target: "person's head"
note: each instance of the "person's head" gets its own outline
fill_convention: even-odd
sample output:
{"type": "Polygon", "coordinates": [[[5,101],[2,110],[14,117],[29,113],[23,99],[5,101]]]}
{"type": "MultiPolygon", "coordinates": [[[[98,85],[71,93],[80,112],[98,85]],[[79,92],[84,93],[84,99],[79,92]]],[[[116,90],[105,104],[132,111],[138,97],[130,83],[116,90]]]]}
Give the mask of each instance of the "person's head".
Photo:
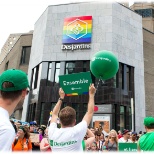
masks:
{"type": "MultiPolygon", "coordinates": [[[[3,72],[0,76],[0,98],[5,101],[3,102],[6,104],[2,104],[0,105],[11,106],[13,105],[14,108],[11,110],[14,110],[14,109],[19,102],[24,100],[24,99],[28,92],[29,92],[27,88],[29,87],[28,79],[26,73],[20,70],[10,69],[12,70],[7,70],[3,72]]],[[[14,111],[10,111],[12,112],[14,111]]]]}
{"type": "Polygon", "coordinates": [[[131,133],[131,138],[134,142],[137,138],[137,131],[136,133],[135,131],[131,133]]]}
{"type": "Polygon", "coordinates": [[[122,135],[121,131],[119,129],[118,134],[121,135],[122,135]]]}
{"type": "Polygon", "coordinates": [[[17,133],[18,138],[24,138],[28,139],[30,136],[29,130],[28,127],[24,126],[20,126],[17,133]]]}
{"type": "Polygon", "coordinates": [[[98,147],[97,148],[97,143],[95,142],[93,142],[90,147],[91,151],[97,151],[98,147]]]}
{"type": "Polygon", "coordinates": [[[113,128],[109,133],[109,135],[111,139],[116,141],[117,142],[118,141],[118,137],[117,133],[113,128]]]}
{"type": "Polygon", "coordinates": [[[48,127],[47,127],[44,132],[44,134],[45,132],[44,137],[48,138],[48,127]]]}
{"type": "Polygon", "coordinates": [[[38,133],[42,135],[43,137],[44,135],[44,129],[42,128],[38,128],[38,133]]]}
{"type": "Polygon", "coordinates": [[[122,134],[126,141],[127,140],[130,138],[130,131],[126,129],[124,129],[122,134]]]}
{"type": "Polygon", "coordinates": [[[76,111],[71,107],[67,106],[61,110],[59,114],[60,124],[61,122],[62,127],[73,127],[75,125],[76,121],[76,111]]]}
{"type": "Polygon", "coordinates": [[[95,131],[98,131],[99,128],[97,127],[95,127],[95,131]]]}
{"type": "Polygon", "coordinates": [[[103,142],[104,138],[104,133],[101,133],[100,137],[100,141],[101,139],[103,142]]]}
{"type": "Polygon", "coordinates": [[[35,132],[36,126],[36,122],[32,121],[28,124],[30,124],[30,131],[31,133],[35,132]]]}
{"type": "Polygon", "coordinates": [[[146,131],[147,132],[152,129],[154,129],[154,118],[152,117],[147,117],[145,118],[144,119],[144,123],[146,131]]]}
{"type": "Polygon", "coordinates": [[[101,140],[100,139],[100,137],[101,135],[99,131],[95,131],[95,141],[101,140]]]}
{"type": "Polygon", "coordinates": [[[94,135],[95,133],[95,132],[94,128],[90,128],[90,130],[91,130],[94,135]]]}

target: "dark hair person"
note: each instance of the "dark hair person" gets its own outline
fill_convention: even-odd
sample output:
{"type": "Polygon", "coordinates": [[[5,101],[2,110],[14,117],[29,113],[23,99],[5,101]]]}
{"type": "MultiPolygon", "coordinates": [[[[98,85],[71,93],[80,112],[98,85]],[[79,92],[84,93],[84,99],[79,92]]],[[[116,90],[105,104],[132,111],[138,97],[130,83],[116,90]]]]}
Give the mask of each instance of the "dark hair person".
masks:
{"type": "Polygon", "coordinates": [[[15,131],[11,123],[10,124],[9,116],[11,116],[14,110],[19,103],[23,101],[28,93],[28,89],[29,85],[26,73],[20,70],[10,69],[12,70],[7,70],[3,72],[0,76],[0,115],[4,118],[1,118],[0,123],[0,140],[1,142],[0,147],[0,151],[12,151],[12,144],[15,137],[15,131]],[[9,134],[9,138],[8,136],[9,134]]]}

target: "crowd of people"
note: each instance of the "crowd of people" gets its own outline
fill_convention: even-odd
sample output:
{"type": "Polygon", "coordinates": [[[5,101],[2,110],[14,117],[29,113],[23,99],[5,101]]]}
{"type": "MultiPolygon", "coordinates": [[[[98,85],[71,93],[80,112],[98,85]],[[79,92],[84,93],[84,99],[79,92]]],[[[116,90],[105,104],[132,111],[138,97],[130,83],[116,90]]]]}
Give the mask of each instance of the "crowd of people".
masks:
{"type": "Polygon", "coordinates": [[[71,106],[67,106],[62,109],[61,110],[61,106],[65,97],[65,93],[61,87],[59,90],[59,98],[52,112],[52,116],[50,119],[48,127],[44,125],[38,126],[35,121],[29,123],[29,125],[23,125],[15,123],[8,118],[13,112],[15,108],[20,102],[24,100],[29,91],[29,84],[26,73],[20,70],[11,69],[3,72],[0,76],[0,113],[2,117],[0,121],[0,151],[42,151],[63,152],[80,151],[78,152],[87,151],[96,152],[100,151],[104,152],[111,151],[118,151],[120,143],[127,143],[127,145],[131,143],[138,145],[138,150],[145,151],[154,151],[154,117],[148,117],[144,118],[144,122],[146,134],[140,134],[140,135],[135,132],[132,132],[126,129],[125,128],[122,132],[111,129],[110,132],[105,132],[100,122],[99,127],[93,128],[88,128],[93,116],[94,110],[94,99],[96,91],[94,84],[89,85],[89,100],[87,104],[87,111],[84,116],[80,123],[76,124],[76,112],[71,106]],[[59,118],[61,127],[59,129],[57,126],[57,120],[59,118]]]}
{"type": "MultiPolygon", "coordinates": [[[[102,126],[100,122],[99,127],[92,128],[92,127],[87,129],[86,135],[84,137],[82,141],[82,147],[83,151],[95,152],[102,151],[106,152],[111,151],[111,152],[116,151],[118,151],[118,143],[138,143],[139,139],[143,135],[147,133],[141,131],[138,133],[134,131],[133,132],[126,129],[123,129],[122,133],[119,129],[118,133],[117,131],[113,129],[108,133],[103,129],[103,124],[102,126]]],[[[41,151],[43,152],[48,151],[46,152],[52,151],[51,147],[50,146],[48,135],[48,127],[44,125],[38,126],[36,121],[33,121],[29,123],[29,125],[22,126],[21,123],[15,122],[17,123],[15,123],[11,121],[16,131],[16,136],[12,145],[12,151],[41,151]],[[30,133],[40,134],[39,135],[39,142],[34,142],[32,143],[30,139],[30,133]]]]}

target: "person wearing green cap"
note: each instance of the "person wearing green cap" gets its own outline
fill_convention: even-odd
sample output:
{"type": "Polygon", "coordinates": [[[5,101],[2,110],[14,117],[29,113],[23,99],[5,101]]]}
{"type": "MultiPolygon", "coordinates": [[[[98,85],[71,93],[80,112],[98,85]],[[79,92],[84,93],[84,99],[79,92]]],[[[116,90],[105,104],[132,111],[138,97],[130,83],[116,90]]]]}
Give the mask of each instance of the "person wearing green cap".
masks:
{"type": "Polygon", "coordinates": [[[145,119],[144,117],[144,122],[146,133],[147,134],[142,135],[139,140],[138,143],[139,150],[144,151],[154,151],[154,118],[152,117],[146,117],[145,119]]]}
{"type": "Polygon", "coordinates": [[[15,131],[11,123],[10,124],[9,116],[12,115],[13,112],[15,108],[18,104],[19,102],[23,101],[25,97],[28,93],[28,89],[27,89],[29,86],[27,75],[26,73],[20,70],[10,69],[12,70],[7,70],[3,72],[0,76],[0,113],[1,117],[0,124],[0,151],[11,151],[12,149],[12,144],[14,140],[15,136],[15,131]]]}

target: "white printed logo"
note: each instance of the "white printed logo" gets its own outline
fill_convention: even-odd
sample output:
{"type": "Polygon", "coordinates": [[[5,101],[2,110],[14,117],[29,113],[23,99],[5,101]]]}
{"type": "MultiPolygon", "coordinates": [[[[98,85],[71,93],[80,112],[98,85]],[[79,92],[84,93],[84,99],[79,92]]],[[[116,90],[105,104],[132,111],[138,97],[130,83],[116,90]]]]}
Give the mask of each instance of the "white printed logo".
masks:
{"type": "Polygon", "coordinates": [[[87,34],[87,26],[88,24],[86,22],[79,19],[77,19],[71,22],[67,25],[67,31],[66,35],[70,37],[75,40],[77,40],[81,38],[87,34]]]}

